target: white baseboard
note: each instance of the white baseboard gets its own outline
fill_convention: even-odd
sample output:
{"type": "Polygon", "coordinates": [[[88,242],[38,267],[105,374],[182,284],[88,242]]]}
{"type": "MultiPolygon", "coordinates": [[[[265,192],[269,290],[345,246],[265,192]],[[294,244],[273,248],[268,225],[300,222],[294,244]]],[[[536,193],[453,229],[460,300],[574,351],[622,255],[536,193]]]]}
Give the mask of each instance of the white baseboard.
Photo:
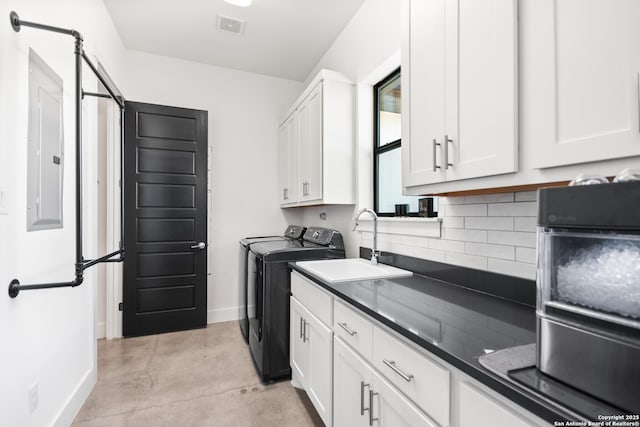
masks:
{"type": "Polygon", "coordinates": [[[224,322],[236,320],[240,320],[240,307],[234,307],[215,309],[208,310],[207,315],[207,322],[208,324],[224,322]]]}
{"type": "Polygon", "coordinates": [[[54,427],[66,427],[70,426],[89,396],[97,381],[97,367],[95,366],[88,372],[76,388],[56,418],[52,425],[54,427]]]}
{"type": "Polygon", "coordinates": [[[96,339],[101,339],[106,337],[106,324],[105,322],[101,322],[96,324],[96,339]]]}

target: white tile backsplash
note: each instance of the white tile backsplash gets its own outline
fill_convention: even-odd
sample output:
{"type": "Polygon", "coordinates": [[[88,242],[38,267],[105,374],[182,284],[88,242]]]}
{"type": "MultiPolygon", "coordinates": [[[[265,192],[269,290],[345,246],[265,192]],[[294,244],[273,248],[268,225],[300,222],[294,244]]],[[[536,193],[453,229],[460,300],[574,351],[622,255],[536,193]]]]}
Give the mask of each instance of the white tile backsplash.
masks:
{"type": "Polygon", "coordinates": [[[445,252],[440,250],[431,249],[420,247],[415,247],[413,251],[413,256],[417,258],[427,259],[432,261],[445,262],[445,252]]]}
{"type": "Polygon", "coordinates": [[[464,253],[465,251],[465,243],[460,241],[454,241],[442,239],[433,239],[429,241],[429,248],[434,249],[451,252],[455,252],[464,253]]]}
{"type": "Polygon", "coordinates": [[[444,212],[443,214],[444,216],[455,217],[487,217],[487,203],[482,204],[456,205],[445,205],[440,208],[444,212]]]}
{"type": "Polygon", "coordinates": [[[443,234],[444,239],[449,240],[454,240],[472,242],[487,243],[487,230],[463,229],[444,229],[443,234]]]}
{"type": "Polygon", "coordinates": [[[478,203],[484,203],[507,202],[514,202],[514,193],[499,193],[497,194],[480,195],[470,196],[466,196],[464,199],[465,204],[478,203]]]}
{"type": "Polygon", "coordinates": [[[474,255],[478,255],[492,258],[496,258],[510,260],[515,260],[515,247],[512,246],[478,243],[466,242],[465,245],[465,253],[474,255]]]}
{"type": "Polygon", "coordinates": [[[488,243],[507,245],[527,247],[532,248],[536,248],[536,237],[535,233],[527,232],[494,231],[488,231],[488,243]]]}
{"type": "Polygon", "coordinates": [[[445,252],[445,262],[448,263],[458,265],[465,267],[486,270],[488,265],[488,258],[483,256],[479,256],[459,253],[449,252],[445,252]]]}
{"type": "Polygon", "coordinates": [[[465,229],[497,230],[509,230],[509,231],[514,229],[514,217],[470,217],[465,218],[464,225],[465,229]]]}
{"type": "Polygon", "coordinates": [[[514,231],[523,231],[530,232],[536,229],[537,223],[537,217],[514,217],[514,231]]]}
{"type": "Polygon", "coordinates": [[[526,191],[524,192],[519,192],[515,193],[515,201],[517,202],[532,201],[536,201],[537,199],[537,191],[526,191]]]}
{"type": "Polygon", "coordinates": [[[456,204],[464,204],[465,202],[465,198],[463,197],[440,197],[439,196],[438,201],[439,206],[445,205],[456,204]]]}
{"type": "Polygon", "coordinates": [[[513,202],[515,203],[510,203],[488,204],[488,215],[491,216],[503,217],[508,216],[530,216],[535,217],[537,214],[537,202],[513,202]]]}
{"type": "Polygon", "coordinates": [[[442,218],[442,227],[445,228],[453,228],[460,229],[465,228],[465,218],[463,217],[443,217],[440,213],[440,217],[442,218]]]}
{"type": "MultiPolygon", "coordinates": [[[[442,220],[442,238],[413,233],[409,234],[401,222],[389,222],[390,226],[383,233],[379,234],[379,248],[383,250],[425,259],[535,280],[536,270],[536,223],[537,207],[535,191],[513,193],[505,193],[460,197],[440,197],[439,202],[439,216],[442,220]]],[[[371,247],[372,239],[372,232],[360,232],[361,246],[371,247]]]]}
{"type": "Polygon", "coordinates": [[[535,264],[536,260],[536,256],[537,252],[535,248],[516,247],[516,261],[527,263],[535,264]]]}

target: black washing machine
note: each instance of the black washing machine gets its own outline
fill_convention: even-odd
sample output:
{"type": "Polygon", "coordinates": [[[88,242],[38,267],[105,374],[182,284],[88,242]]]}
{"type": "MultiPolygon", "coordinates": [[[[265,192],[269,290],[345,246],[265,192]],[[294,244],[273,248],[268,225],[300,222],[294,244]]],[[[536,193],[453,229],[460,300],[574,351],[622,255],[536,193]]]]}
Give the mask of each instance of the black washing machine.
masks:
{"type": "Polygon", "coordinates": [[[248,260],[248,285],[254,289],[248,293],[249,345],[256,368],[263,382],[290,377],[291,373],[289,362],[289,313],[291,288],[289,262],[296,261],[341,258],[345,258],[345,250],[342,236],[338,231],[324,228],[308,227],[301,241],[271,241],[252,244],[249,249],[248,260]]]}
{"type": "Polygon", "coordinates": [[[306,230],[305,226],[289,225],[282,236],[261,236],[244,238],[240,240],[239,271],[238,277],[239,295],[240,318],[239,322],[241,331],[246,343],[248,343],[248,330],[249,325],[247,313],[247,300],[248,296],[247,277],[247,268],[248,270],[247,258],[250,246],[255,243],[274,241],[301,240],[306,230]]]}

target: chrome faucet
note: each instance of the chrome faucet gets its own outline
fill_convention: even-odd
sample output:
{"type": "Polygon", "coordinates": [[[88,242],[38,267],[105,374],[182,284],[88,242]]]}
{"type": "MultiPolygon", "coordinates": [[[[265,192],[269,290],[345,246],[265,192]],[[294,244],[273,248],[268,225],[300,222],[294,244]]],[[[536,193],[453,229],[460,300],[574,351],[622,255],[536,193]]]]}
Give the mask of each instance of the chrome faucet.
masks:
{"type": "Polygon", "coordinates": [[[359,210],[353,218],[353,230],[355,231],[358,224],[358,220],[363,213],[369,213],[373,218],[374,223],[373,232],[373,242],[371,256],[371,262],[374,266],[378,264],[378,260],[380,253],[377,249],[377,224],[378,216],[373,210],[366,208],[359,210]]]}

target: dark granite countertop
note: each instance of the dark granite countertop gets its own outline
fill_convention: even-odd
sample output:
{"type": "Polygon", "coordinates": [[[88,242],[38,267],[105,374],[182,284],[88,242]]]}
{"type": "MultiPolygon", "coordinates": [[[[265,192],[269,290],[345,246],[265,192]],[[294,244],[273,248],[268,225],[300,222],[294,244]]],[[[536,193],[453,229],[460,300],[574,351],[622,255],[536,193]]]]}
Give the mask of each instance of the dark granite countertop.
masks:
{"type": "MultiPolygon", "coordinates": [[[[291,268],[358,309],[487,386],[550,423],[563,420],[578,420],[572,413],[550,405],[541,397],[488,371],[480,365],[478,358],[485,353],[536,342],[536,324],[535,309],[532,305],[481,292],[477,283],[471,289],[419,274],[407,278],[370,280],[333,283],[327,282],[303,270],[294,263],[290,263],[291,268]]],[[[483,275],[483,279],[491,279],[490,275],[483,275]]],[[[496,285],[488,284],[488,290],[496,285]]],[[[408,266],[397,265],[403,269],[408,266]]]]}

